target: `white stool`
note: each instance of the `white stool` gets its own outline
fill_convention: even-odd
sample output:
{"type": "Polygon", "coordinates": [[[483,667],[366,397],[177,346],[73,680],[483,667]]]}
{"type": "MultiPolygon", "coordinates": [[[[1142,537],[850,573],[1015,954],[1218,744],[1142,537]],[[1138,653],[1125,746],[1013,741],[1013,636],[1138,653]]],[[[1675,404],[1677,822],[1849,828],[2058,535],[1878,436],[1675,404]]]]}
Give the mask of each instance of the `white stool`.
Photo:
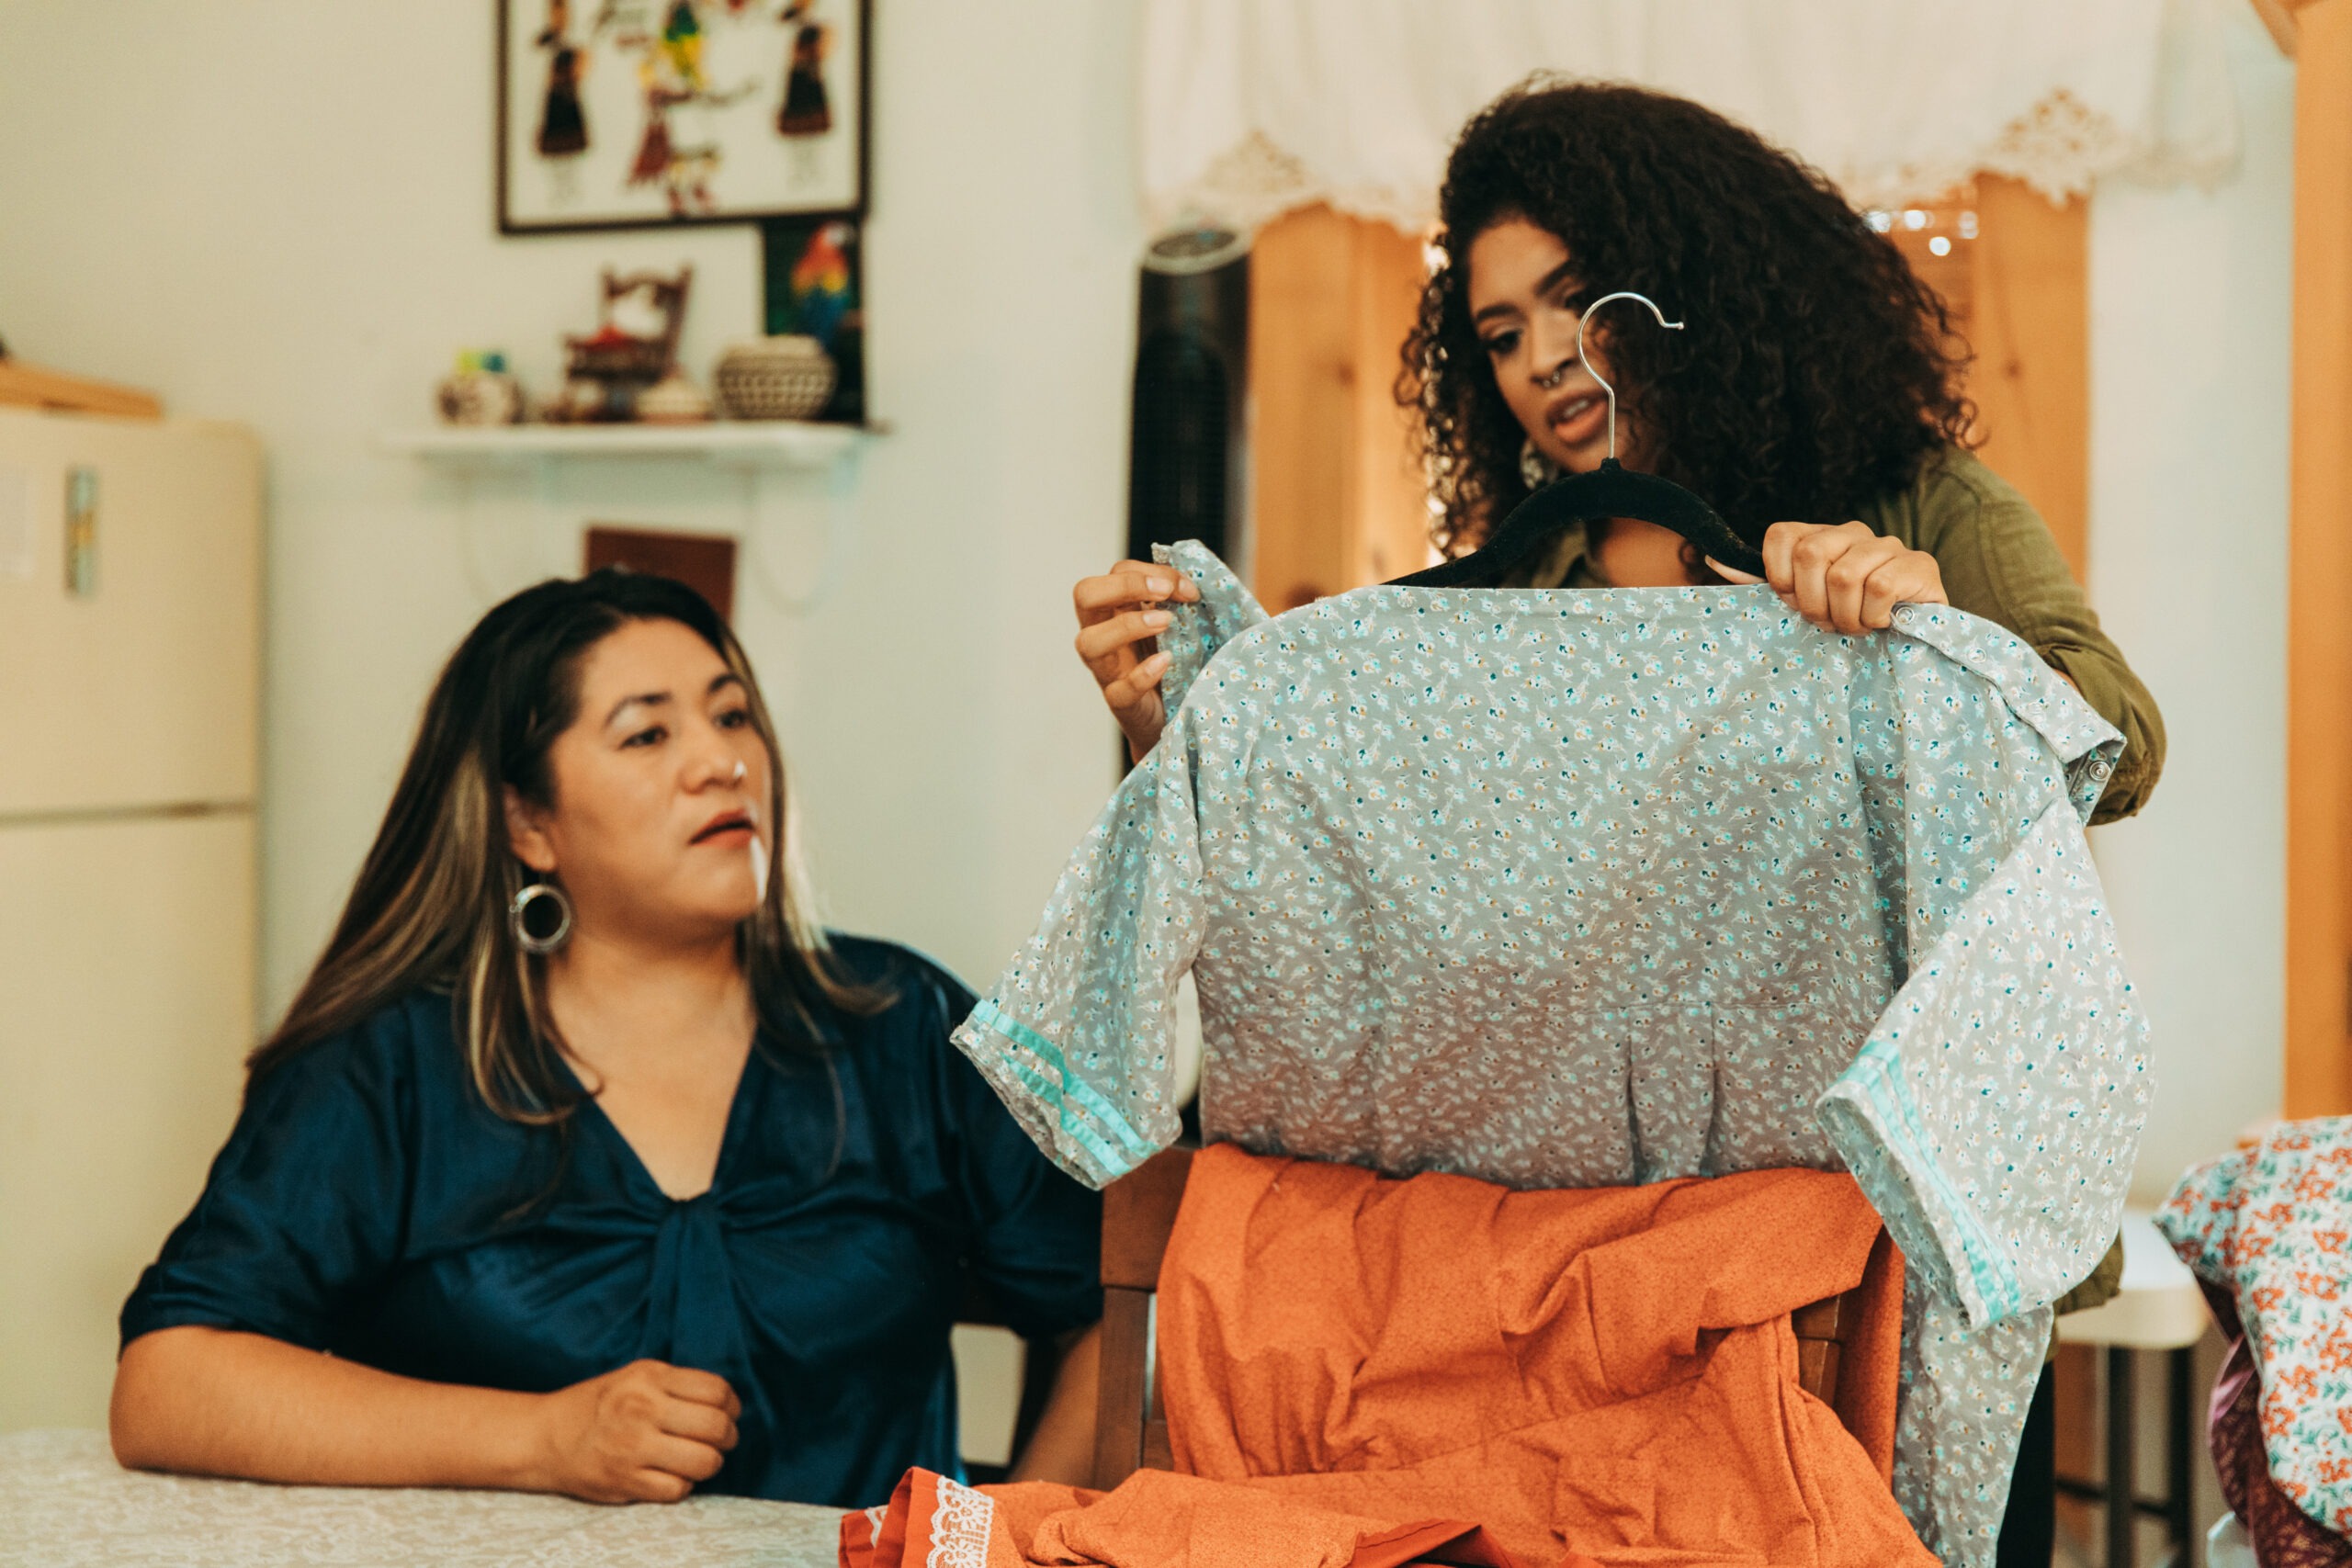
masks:
{"type": "Polygon", "coordinates": [[[2122,1229],[2126,1260],[2117,1297],[2099,1308],[2058,1318],[2061,1342],[2105,1346],[2106,1472],[2104,1485],[2062,1475],[2056,1479],[2059,1492],[2102,1504],[2107,1511],[2107,1568],[2135,1568],[2136,1517],[2143,1512],[2165,1520],[2176,1564],[2187,1563],[2192,1529],[2191,1458],[2197,1441],[2191,1352],[2207,1329],[2208,1312],[2194,1277],[2154,1227],[2150,1211],[2127,1211],[2122,1229]],[[2137,1495],[2134,1461],[2133,1356],[2143,1349],[2167,1354],[2166,1491],[2160,1500],[2137,1495]]]}
{"type": "Polygon", "coordinates": [[[2260,1568],[2250,1539],[2234,1512],[2224,1514],[2208,1533],[2206,1568],[2260,1568]]]}

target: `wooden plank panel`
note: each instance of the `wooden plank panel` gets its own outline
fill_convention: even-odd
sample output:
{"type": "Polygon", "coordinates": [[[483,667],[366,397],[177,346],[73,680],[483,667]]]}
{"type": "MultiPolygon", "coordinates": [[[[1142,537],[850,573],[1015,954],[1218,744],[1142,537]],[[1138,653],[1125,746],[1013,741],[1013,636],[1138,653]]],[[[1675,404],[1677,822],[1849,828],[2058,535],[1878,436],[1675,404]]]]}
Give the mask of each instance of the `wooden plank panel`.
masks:
{"type": "Polygon", "coordinates": [[[1394,387],[1401,363],[1401,347],[1414,324],[1426,270],[1421,241],[1381,222],[1354,220],[1355,259],[1352,296],[1358,372],[1354,385],[1353,479],[1349,507],[1350,548],[1345,589],[1385,581],[1433,564],[1426,484],[1418,463],[1413,414],[1396,404],[1394,387]]]}
{"type": "Polygon", "coordinates": [[[2087,207],[2079,197],[2059,207],[2020,182],[1986,175],[1977,183],[1978,237],[1973,241],[1967,331],[1977,355],[1968,389],[1979,407],[1983,460],[2019,491],[2045,519],[2078,581],[2086,580],[2088,512],[2087,207]]]}
{"type": "Polygon", "coordinates": [[[1348,586],[1348,506],[1352,479],[1356,330],[1351,297],[1355,241],[1352,220],[1320,206],[1285,215],[1259,231],[1250,257],[1250,360],[1254,396],[1253,461],[1254,591],[1270,612],[1279,613],[1348,586]]]}
{"type": "Polygon", "coordinates": [[[0,404],[67,412],[155,420],[162,416],[161,401],[153,394],[141,389],[66,375],[13,358],[0,358],[0,404]]]}
{"type": "Polygon", "coordinates": [[[2284,1110],[2290,1118],[2352,1112],[2352,1042],[2347,1042],[2347,964],[2352,964],[2352,835],[2346,818],[2352,804],[2352,620],[2343,606],[2352,585],[2352,0],[2323,0],[2300,10],[2297,89],[2290,502],[2287,948],[2284,1110]]]}
{"type": "Polygon", "coordinates": [[[1415,458],[1410,416],[1393,400],[1400,349],[1416,316],[1424,266],[1420,240],[1387,226],[1316,207],[1287,215],[1261,230],[1251,257],[1250,354],[1256,423],[1252,434],[1255,591],[1272,612],[1419,569],[1430,559],[1425,488],[1415,458]]]}

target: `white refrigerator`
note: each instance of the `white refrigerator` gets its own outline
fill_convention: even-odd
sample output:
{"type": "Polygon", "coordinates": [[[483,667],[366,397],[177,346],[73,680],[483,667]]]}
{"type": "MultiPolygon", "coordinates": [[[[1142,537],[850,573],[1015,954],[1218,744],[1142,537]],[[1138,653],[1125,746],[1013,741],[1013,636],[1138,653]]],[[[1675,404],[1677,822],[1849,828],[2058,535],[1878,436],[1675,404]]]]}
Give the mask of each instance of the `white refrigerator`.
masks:
{"type": "Polygon", "coordinates": [[[261,462],[256,442],[240,426],[196,421],[141,422],[0,409],[0,1428],[104,1426],[121,1300],[199,1190],[205,1168],[232,1122],[255,1027],[257,888],[254,813],[259,693],[261,462]]]}

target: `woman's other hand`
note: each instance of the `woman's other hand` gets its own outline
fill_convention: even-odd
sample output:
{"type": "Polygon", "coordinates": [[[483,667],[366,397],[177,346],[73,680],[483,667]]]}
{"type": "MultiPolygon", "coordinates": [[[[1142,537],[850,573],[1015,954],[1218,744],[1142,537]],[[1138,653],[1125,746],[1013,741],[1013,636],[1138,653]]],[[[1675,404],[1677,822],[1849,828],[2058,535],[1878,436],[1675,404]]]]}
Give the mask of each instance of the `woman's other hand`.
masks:
{"type": "Polygon", "coordinates": [[[543,1474],[535,1478],[543,1488],[595,1502],[677,1501],[717,1472],[736,1443],[740,1401],[725,1381],[711,1373],[645,1359],[544,1396],[539,1414],[543,1474]]]}
{"type": "Polygon", "coordinates": [[[1150,562],[1122,560],[1104,574],[1082,579],[1073,588],[1073,602],[1080,629],[1074,644],[1126,739],[1132,758],[1139,760],[1154,747],[1167,718],[1159,683],[1170,664],[1169,656],[1156,648],[1156,637],[1171,620],[1164,604],[1196,602],[1200,591],[1191,580],[1172,568],[1150,562]]]}
{"type": "Polygon", "coordinates": [[[1927,552],[1910,549],[1855,521],[1838,526],[1781,521],[1768,529],[1761,550],[1767,574],[1762,580],[1708,561],[1727,581],[1750,583],[1762,581],[1812,625],[1849,636],[1888,627],[1896,604],[1948,604],[1936,558],[1927,552]]]}

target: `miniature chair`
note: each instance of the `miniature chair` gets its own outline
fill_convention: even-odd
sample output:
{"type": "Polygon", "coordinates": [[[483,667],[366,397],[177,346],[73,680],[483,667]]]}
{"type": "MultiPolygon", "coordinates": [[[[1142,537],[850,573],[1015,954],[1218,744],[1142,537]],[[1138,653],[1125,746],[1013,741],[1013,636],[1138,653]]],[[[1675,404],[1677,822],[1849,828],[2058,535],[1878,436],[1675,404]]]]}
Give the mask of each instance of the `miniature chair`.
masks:
{"type": "MultiPolygon", "coordinates": [[[[1179,1146],[1165,1150],[1104,1190],[1102,1265],[1104,1303],[1095,1457],[1091,1485],[1107,1491],[1138,1469],[1172,1467],[1168,1426],[1159,1404],[1153,1337],[1154,1303],[1159,1269],[1182,1196],[1193,1150],[1179,1146]]],[[[1847,1293],[1801,1309],[1791,1315],[1799,1350],[1799,1386],[1833,1407],[1852,1429],[1854,1402],[1838,1399],[1840,1361],[1866,1315],[1862,1303],[1873,1291],[1886,1288],[1897,1258],[1890,1239],[1882,1232],[1860,1284],[1847,1293]]],[[[1888,1396],[1877,1405],[1891,1414],[1894,1401],[1888,1396]]]]}

